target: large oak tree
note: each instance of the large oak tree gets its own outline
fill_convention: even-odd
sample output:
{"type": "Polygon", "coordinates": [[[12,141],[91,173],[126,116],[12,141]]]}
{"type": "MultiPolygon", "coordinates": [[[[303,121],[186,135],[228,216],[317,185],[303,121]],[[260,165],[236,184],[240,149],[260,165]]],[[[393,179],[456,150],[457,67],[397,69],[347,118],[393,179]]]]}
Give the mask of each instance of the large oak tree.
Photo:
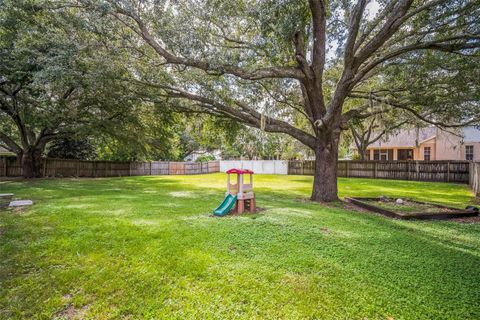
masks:
{"type": "Polygon", "coordinates": [[[140,52],[148,68],[135,72],[138,83],[155,89],[156,94],[181,108],[226,116],[265,131],[285,133],[297,139],[314,151],[317,160],[311,199],[315,201],[332,201],[337,199],[337,164],[339,136],[352,118],[364,118],[378,111],[370,110],[368,100],[407,111],[428,122],[440,125],[453,125],[473,121],[478,111],[478,101],[471,97],[479,94],[474,74],[479,70],[473,61],[479,57],[479,1],[435,0],[349,1],[251,0],[163,1],[122,0],[89,1],[83,0],[82,4],[91,12],[94,8],[115,25],[115,30],[131,30],[130,45],[140,52]],[[458,101],[436,100],[437,95],[444,95],[461,87],[468,89],[465,94],[450,93],[458,101]],[[366,100],[365,107],[358,103],[356,108],[346,108],[345,103],[350,99],[366,100]],[[460,86],[447,86],[452,79],[460,81],[460,86]],[[409,71],[418,78],[408,79],[409,71]]]}
{"type": "Polygon", "coordinates": [[[117,136],[128,131],[130,125],[130,137],[134,131],[138,142],[140,135],[138,127],[134,125],[145,108],[140,99],[134,95],[124,82],[116,80],[128,74],[124,65],[111,58],[111,54],[78,17],[69,10],[62,10],[49,6],[47,1],[2,1],[0,9],[0,145],[15,153],[20,160],[23,170],[23,175],[28,178],[41,176],[42,157],[47,145],[55,140],[70,137],[96,136],[106,134],[117,136]]]}

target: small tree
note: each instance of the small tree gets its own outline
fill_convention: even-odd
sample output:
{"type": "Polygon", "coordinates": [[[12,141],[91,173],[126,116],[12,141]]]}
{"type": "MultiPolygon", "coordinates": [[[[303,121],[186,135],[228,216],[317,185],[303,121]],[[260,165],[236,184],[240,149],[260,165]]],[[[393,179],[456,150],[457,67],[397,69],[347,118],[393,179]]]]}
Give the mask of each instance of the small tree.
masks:
{"type": "Polygon", "coordinates": [[[366,160],[366,156],[367,148],[387,135],[394,134],[397,129],[407,126],[416,120],[404,112],[394,112],[390,110],[390,113],[387,112],[376,114],[365,119],[352,119],[349,124],[350,131],[358,153],[360,160],[366,160]]]}

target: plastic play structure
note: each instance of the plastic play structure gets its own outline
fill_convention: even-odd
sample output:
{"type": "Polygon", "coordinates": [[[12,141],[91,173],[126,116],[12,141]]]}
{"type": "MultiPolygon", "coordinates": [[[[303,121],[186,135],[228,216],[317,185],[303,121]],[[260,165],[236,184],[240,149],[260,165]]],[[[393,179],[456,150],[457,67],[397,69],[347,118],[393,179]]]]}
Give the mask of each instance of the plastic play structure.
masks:
{"type": "Polygon", "coordinates": [[[247,208],[252,213],[256,211],[255,195],[253,191],[253,176],[254,172],[250,170],[235,169],[231,169],[226,172],[228,176],[227,181],[227,190],[226,195],[222,203],[214,211],[214,216],[226,216],[231,210],[235,204],[235,213],[242,214],[247,208]],[[232,183],[231,175],[233,175],[236,174],[236,183],[232,183]],[[249,175],[249,183],[246,183],[245,175],[249,175]]]}

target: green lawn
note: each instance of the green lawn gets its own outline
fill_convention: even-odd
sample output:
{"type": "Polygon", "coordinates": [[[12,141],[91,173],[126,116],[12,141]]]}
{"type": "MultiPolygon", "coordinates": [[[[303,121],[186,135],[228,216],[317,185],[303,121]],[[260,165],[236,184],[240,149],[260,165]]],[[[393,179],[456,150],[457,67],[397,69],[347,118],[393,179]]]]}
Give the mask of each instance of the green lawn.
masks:
{"type": "MultiPolygon", "coordinates": [[[[258,205],[266,210],[259,214],[214,219],[209,213],[222,201],[226,178],[222,173],[198,176],[168,176],[94,179],[71,179],[0,182],[0,193],[13,192],[16,196],[34,200],[35,205],[28,210],[0,212],[0,319],[143,319],[480,319],[480,225],[441,221],[437,222],[401,221],[345,209],[340,203],[326,207],[306,201],[311,187],[312,177],[255,175],[254,181],[258,205]]],[[[359,179],[340,179],[341,196],[402,196],[460,207],[474,201],[466,186],[459,185],[359,179]]]]}

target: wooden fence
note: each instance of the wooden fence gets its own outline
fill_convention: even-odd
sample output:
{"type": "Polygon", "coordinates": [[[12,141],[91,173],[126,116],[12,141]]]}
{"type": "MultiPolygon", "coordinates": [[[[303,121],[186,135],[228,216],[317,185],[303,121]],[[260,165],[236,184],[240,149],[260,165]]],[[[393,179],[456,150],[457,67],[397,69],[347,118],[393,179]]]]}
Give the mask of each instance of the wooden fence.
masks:
{"type": "Polygon", "coordinates": [[[476,162],[478,163],[470,163],[470,176],[469,183],[475,195],[480,197],[480,162],[476,162]]]}
{"type": "MultiPolygon", "coordinates": [[[[43,177],[101,177],[132,176],[155,175],[182,175],[201,174],[219,172],[220,168],[219,161],[199,162],[169,162],[163,161],[141,162],[97,161],[87,161],[56,159],[43,159],[42,170],[43,177]]],[[[22,169],[18,160],[14,157],[0,157],[0,176],[7,177],[17,177],[22,176],[22,169]]]]}
{"type": "MultiPolygon", "coordinates": [[[[338,161],[338,176],[343,177],[356,177],[389,179],[469,183],[476,195],[480,197],[480,163],[475,163],[464,161],[338,161]]],[[[127,176],[160,175],[187,175],[220,172],[220,161],[198,162],[169,162],[163,161],[141,162],[93,161],[65,160],[61,159],[43,159],[42,174],[46,177],[104,177],[127,176]]],[[[22,169],[16,157],[8,157],[2,156],[0,160],[0,177],[17,177],[22,176],[22,169]]],[[[296,160],[288,162],[288,174],[295,175],[313,175],[315,161],[303,161],[296,160]]]]}
{"type": "MultiPolygon", "coordinates": [[[[470,162],[466,161],[338,161],[338,176],[343,177],[355,177],[404,180],[431,181],[465,183],[469,183],[470,162]]],[[[289,161],[289,174],[306,175],[313,175],[314,171],[315,161],[289,161]]]]}

